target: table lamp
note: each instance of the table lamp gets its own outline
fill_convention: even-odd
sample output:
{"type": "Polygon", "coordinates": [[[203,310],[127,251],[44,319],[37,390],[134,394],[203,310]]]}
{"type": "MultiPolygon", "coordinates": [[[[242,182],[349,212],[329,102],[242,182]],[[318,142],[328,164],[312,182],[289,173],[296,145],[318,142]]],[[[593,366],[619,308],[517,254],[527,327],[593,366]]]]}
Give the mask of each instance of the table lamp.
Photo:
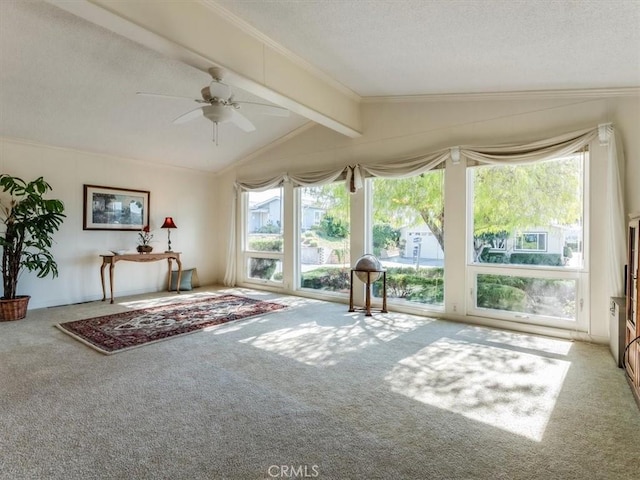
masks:
{"type": "Polygon", "coordinates": [[[171,229],[173,229],[177,228],[177,227],[174,222],[172,217],[166,217],[163,224],[162,224],[161,228],[166,228],[168,232],[168,248],[166,252],[172,252],[171,246],[170,233],[171,229]]]}

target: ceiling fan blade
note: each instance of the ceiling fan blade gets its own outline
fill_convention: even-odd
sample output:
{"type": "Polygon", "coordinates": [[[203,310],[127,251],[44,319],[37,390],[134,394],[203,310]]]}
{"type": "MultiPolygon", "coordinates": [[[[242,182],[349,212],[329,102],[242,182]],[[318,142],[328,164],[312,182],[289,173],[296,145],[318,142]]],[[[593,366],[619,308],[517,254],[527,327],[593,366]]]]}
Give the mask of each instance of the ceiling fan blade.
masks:
{"type": "Polygon", "coordinates": [[[274,116],[283,117],[288,117],[290,113],[287,109],[282,107],[266,104],[251,102],[238,101],[233,103],[235,103],[242,106],[243,110],[247,109],[246,110],[253,114],[257,114],[274,116]]]}
{"type": "Polygon", "coordinates": [[[229,121],[237,126],[241,129],[246,132],[251,132],[256,130],[256,129],[252,122],[248,120],[245,116],[241,114],[235,109],[231,108],[230,110],[232,114],[229,121]]]}
{"type": "Polygon", "coordinates": [[[179,116],[175,119],[173,121],[174,124],[182,124],[197,118],[203,115],[202,107],[189,111],[179,116]]]}
{"type": "Polygon", "coordinates": [[[141,92],[136,92],[137,95],[145,96],[149,96],[165,98],[180,99],[185,99],[193,101],[200,103],[205,103],[203,100],[199,99],[195,99],[191,97],[162,94],[157,93],[141,92]]]}

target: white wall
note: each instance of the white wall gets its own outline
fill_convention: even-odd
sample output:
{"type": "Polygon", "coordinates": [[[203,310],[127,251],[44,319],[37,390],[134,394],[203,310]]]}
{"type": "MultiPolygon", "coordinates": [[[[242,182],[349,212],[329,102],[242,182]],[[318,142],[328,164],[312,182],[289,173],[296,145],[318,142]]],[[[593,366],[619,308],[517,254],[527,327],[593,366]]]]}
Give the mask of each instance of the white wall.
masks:
{"type": "MultiPolygon", "coordinates": [[[[640,178],[640,97],[594,97],[585,95],[562,98],[526,97],[490,97],[472,100],[394,102],[364,103],[363,108],[364,135],[353,140],[319,126],[308,129],[296,137],[224,173],[218,178],[219,194],[218,201],[225,213],[220,218],[221,223],[229,226],[230,203],[233,193],[232,184],[235,179],[253,179],[267,177],[275,173],[309,171],[360,163],[374,163],[394,160],[461,144],[475,145],[517,142],[539,139],[612,121],[622,139],[626,157],[626,189],[627,211],[640,211],[640,189],[635,188],[640,178]]],[[[598,180],[606,177],[605,149],[594,144],[591,151],[593,188],[590,207],[591,225],[591,285],[589,298],[591,306],[590,330],[594,339],[604,341],[608,335],[608,287],[605,283],[607,260],[604,247],[606,236],[601,226],[606,224],[604,182],[598,180]]],[[[459,211],[459,202],[465,202],[465,169],[463,165],[455,167],[448,162],[447,173],[446,205],[459,211]]],[[[465,257],[448,255],[445,266],[449,284],[464,285],[465,257]]],[[[465,305],[465,291],[447,291],[445,316],[455,317],[451,306],[465,305]]],[[[464,251],[464,236],[447,236],[446,241],[447,251],[464,251]]],[[[446,230],[465,231],[465,218],[448,216],[446,230]]],[[[224,277],[225,248],[218,250],[218,280],[224,277]]],[[[227,237],[222,233],[217,240],[223,243],[227,237]]],[[[352,203],[357,204],[361,201],[355,196],[352,203]]],[[[352,244],[352,254],[357,254],[352,244]]]]}
{"type": "MultiPolygon", "coordinates": [[[[178,228],[171,233],[172,250],[182,252],[183,268],[196,267],[202,284],[213,282],[216,270],[214,248],[216,211],[213,207],[215,177],[211,175],[183,169],[160,166],[134,160],[28,143],[6,138],[0,140],[0,171],[29,180],[42,176],[54,187],[49,197],[64,201],[67,218],[55,236],[53,252],[59,267],[59,277],[39,279],[27,271],[20,280],[17,293],[32,295],[29,308],[34,308],[102,299],[99,271],[101,263],[100,254],[112,249],[136,250],[138,232],[83,231],[83,185],[88,184],[146,190],[150,191],[150,225],[154,238],[152,243],[154,250],[162,252],[167,248],[167,232],[159,229],[165,216],[172,216],[178,228]]],[[[115,269],[115,292],[117,296],[160,290],[166,288],[167,262],[146,263],[118,262],[115,269]]],[[[105,272],[108,290],[108,278],[105,272]]]]}

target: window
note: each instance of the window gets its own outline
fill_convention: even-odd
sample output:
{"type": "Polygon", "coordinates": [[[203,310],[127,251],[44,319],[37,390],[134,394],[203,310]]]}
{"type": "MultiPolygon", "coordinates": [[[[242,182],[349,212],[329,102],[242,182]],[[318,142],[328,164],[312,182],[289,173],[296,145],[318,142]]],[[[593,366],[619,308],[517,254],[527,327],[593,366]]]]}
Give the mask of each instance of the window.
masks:
{"type": "Polygon", "coordinates": [[[248,192],[244,194],[246,218],[244,241],[244,276],[247,281],[263,283],[269,282],[282,284],[282,266],[284,246],[283,233],[283,221],[282,208],[283,202],[282,187],[261,192],[248,192]]]}
{"type": "Polygon", "coordinates": [[[547,251],[546,245],[547,245],[547,232],[526,232],[524,233],[516,233],[515,237],[515,250],[524,251],[540,251],[542,252],[547,251]]]}
{"type": "Polygon", "coordinates": [[[301,187],[297,189],[299,210],[298,270],[299,288],[344,294],[348,294],[350,286],[350,198],[342,181],[333,184],[316,187],[301,187]]]}
{"type": "Polygon", "coordinates": [[[583,245],[584,231],[584,173],[588,152],[582,152],[571,156],[550,161],[524,165],[484,166],[470,168],[468,173],[469,189],[469,248],[468,283],[471,289],[471,303],[469,313],[551,326],[576,328],[581,321],[582,300],[588,277],[585,270],[583,245]]]}
{"type": "Polygon", "coordinates": [[[526,319],[528,315],[552,317],[567,320],[575,320],[576,314],[577,281],[573,279],[558,279],[543,277],[486,274],[480,273],[475,276],[476,305],[477,309],[494,310],[519,313],[519,319],[526,319]]]}
{"type": "MultiPolygon", "coordinates": [[[[408,178],[394,179],[376,178],[369,181],[372,197],[371,225],[372,251],[387,271],[387,294],[390,302],[401,303],[427,304],[437,306],[443,306],[444,295],[444,169],[439,169],[408,178]]],[[[375,282],[372,287],[374,296],[382,297],[381,282],[375,282]]]]}

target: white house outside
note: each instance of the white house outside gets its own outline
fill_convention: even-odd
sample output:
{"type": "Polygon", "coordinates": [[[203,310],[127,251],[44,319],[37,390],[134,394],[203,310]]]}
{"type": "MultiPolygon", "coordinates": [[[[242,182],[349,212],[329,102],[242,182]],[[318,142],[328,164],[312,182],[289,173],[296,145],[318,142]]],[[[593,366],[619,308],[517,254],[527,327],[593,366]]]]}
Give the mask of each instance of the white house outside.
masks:
{"type": "MultiPolygon", "coordinates": [[[[281,227],[282,211],[280,196],[275,196],[268,199],[250,206],[249,211],[250,216],[249,223],[249,232],[256,232],[269,226],[281,227]]],[[[326,211],[324,208],[319,207],[305,203],[305,199],[303,199],[301,227],[304,232],[312,227],[319,224],[326,211]]]]}

